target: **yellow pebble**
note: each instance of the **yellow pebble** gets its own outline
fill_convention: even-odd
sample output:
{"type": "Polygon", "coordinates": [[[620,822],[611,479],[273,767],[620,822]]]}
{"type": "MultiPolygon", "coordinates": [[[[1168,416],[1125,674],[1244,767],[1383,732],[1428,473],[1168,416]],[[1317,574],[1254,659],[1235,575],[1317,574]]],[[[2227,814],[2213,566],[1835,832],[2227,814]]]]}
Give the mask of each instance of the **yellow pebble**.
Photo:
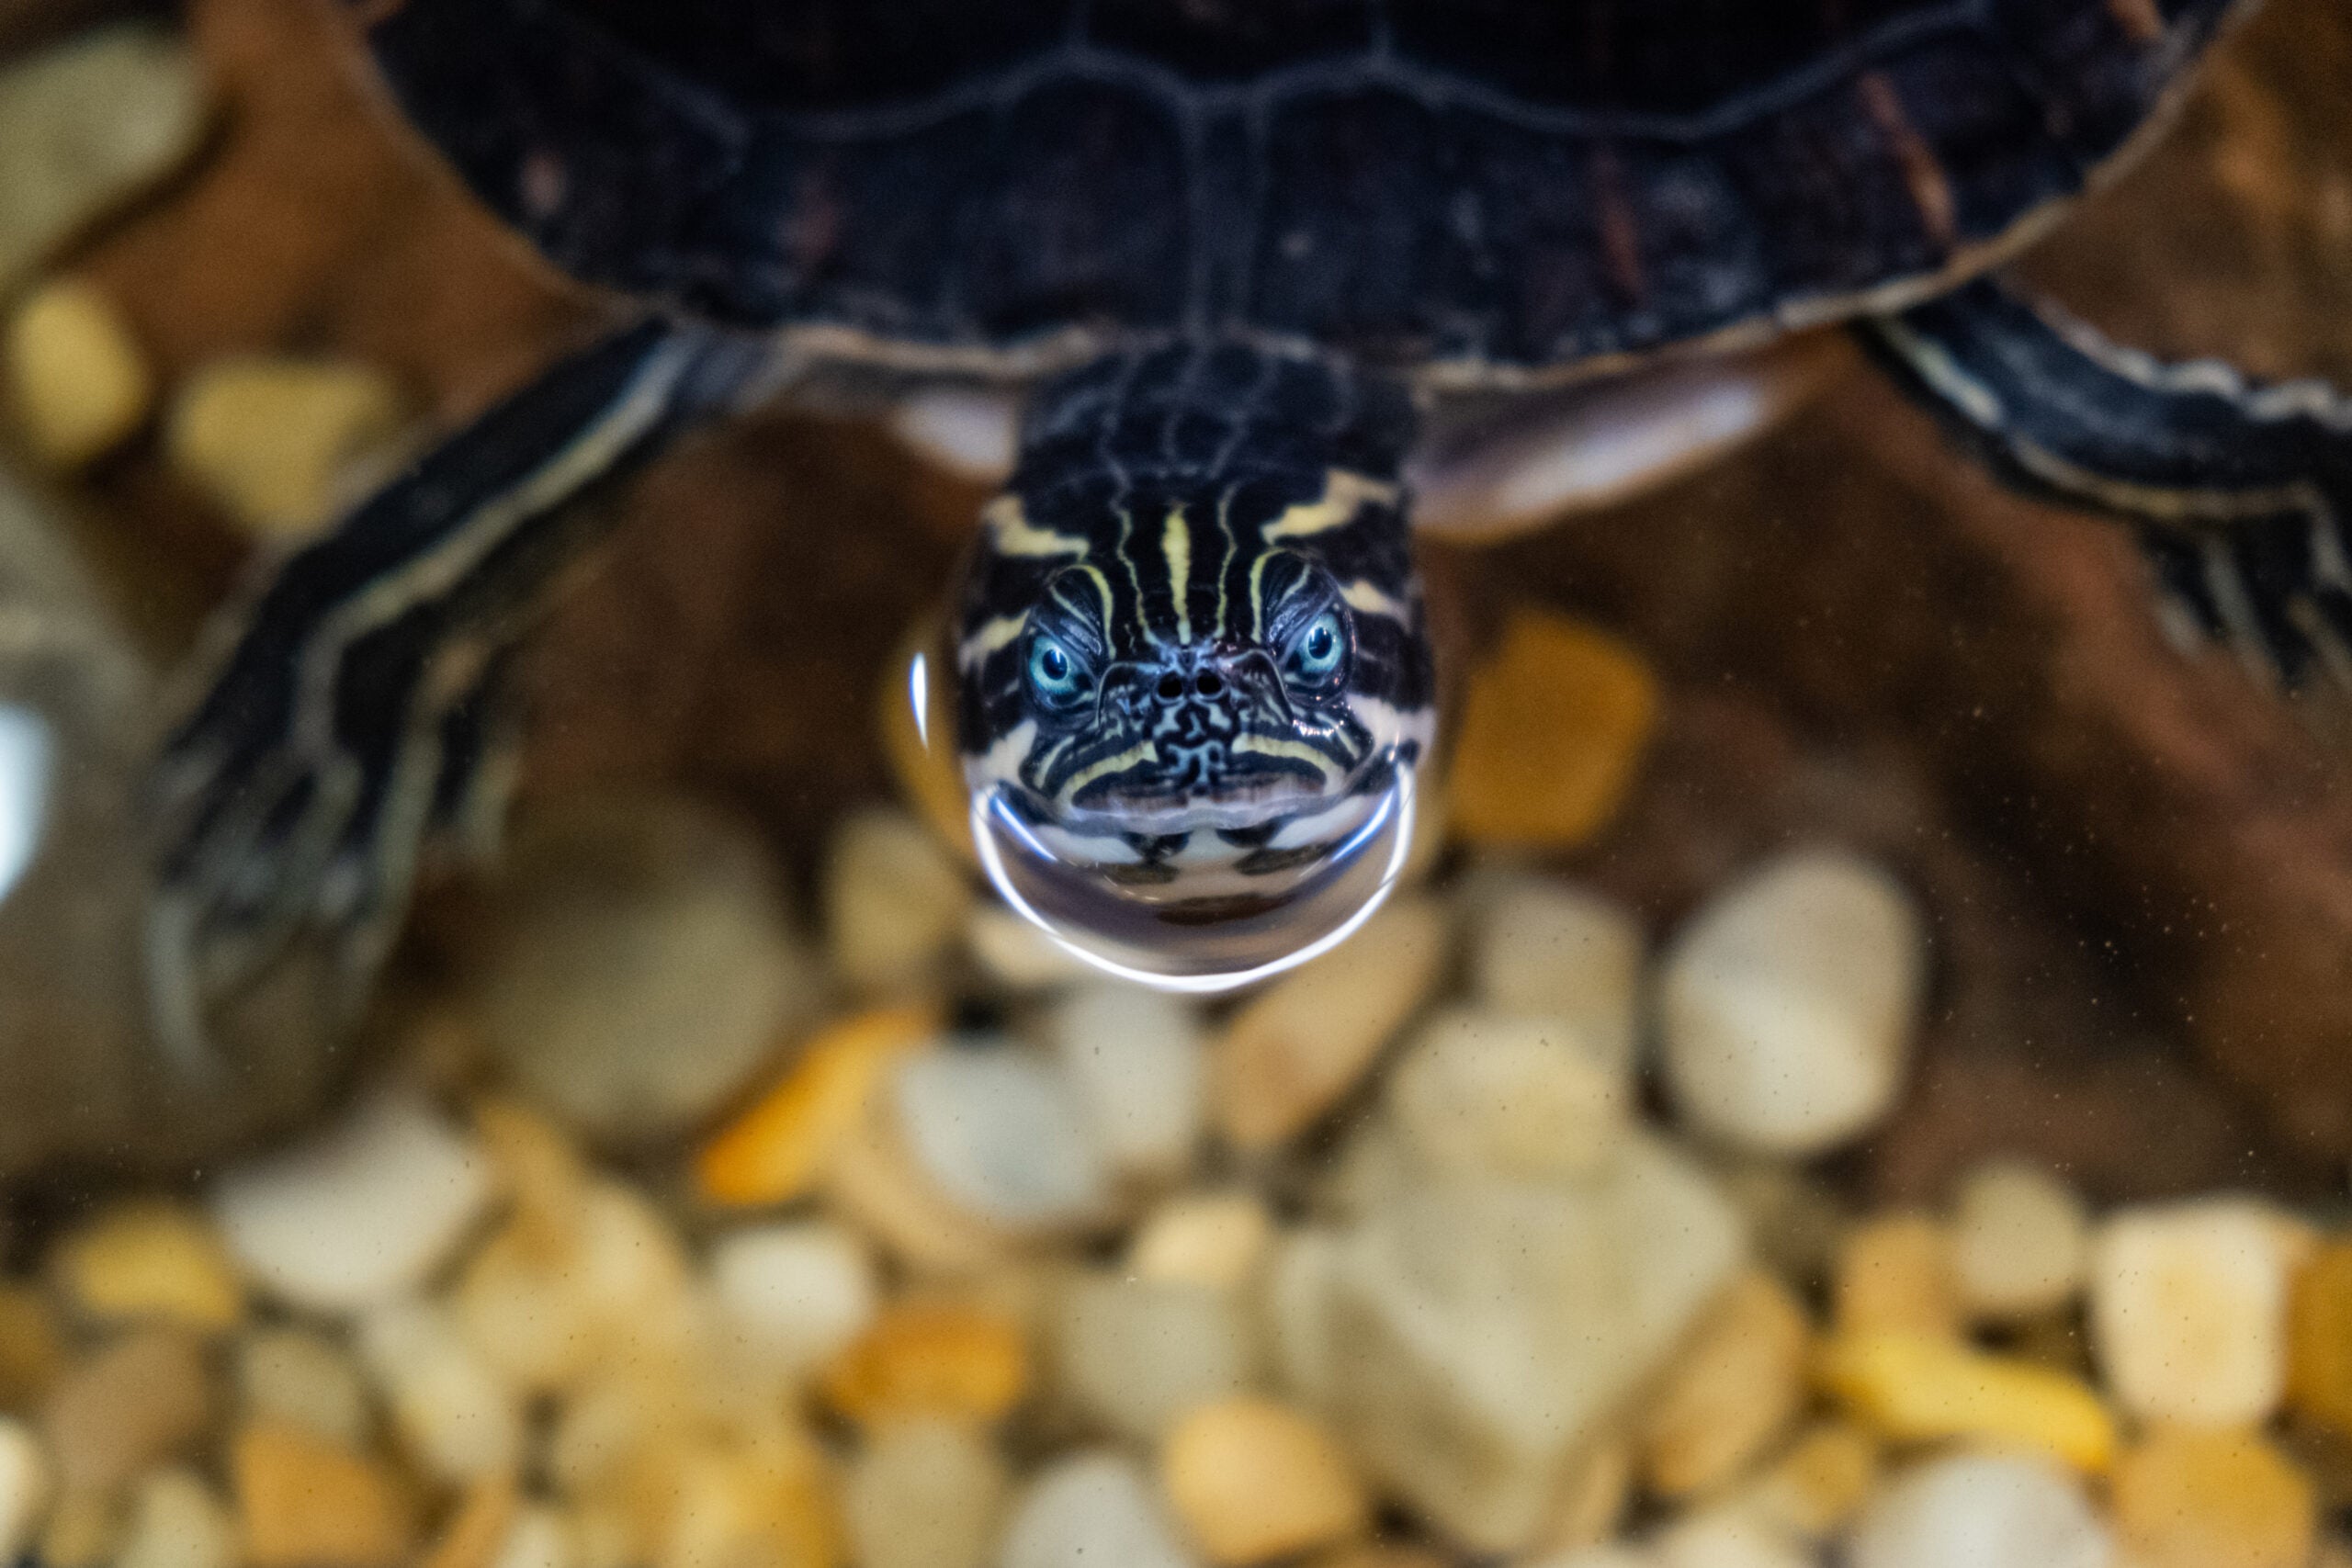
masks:
{"type": "Polygon", "coordinates": [[[102,290],[84,281],[67,278],[50,281],[34,290],[17,309],[7,331],[6,362],[9,399],[34,455],[60,468],[75,467],[102,454],[128,436],[143,421],[153,394],[153,379],[143,355],[120,311],[102,290]]]}
{"type": "Polygon", "coordinates": [[[220,360],[196,373],[178,393],[168,414],[164,441],[174,467],[207,492],[239,524],[266,537],[300,536],[325,524],[369,468],[384,465],[402,425],[403,400],[390,378],[371,366],[247,355],[220,360]]]}
{"type": "Polygon", "coordinates": [[[2115,1422],[2094,1391],[2078,1380],[2041,1366],[1981,1352],[1958,1342],[1926,1336],[1884,1333],[1839,1337],[1824,1348],[1816,1361],[1816,1377],[1859,1421],[1895,1442],[1967,1438],[2041,1449],[2085,1472],[2103,1472],[2112,1461],[2117,1439],[2115,1422]]]}
{"type": "Polygon", "coordinates": [[[2352,1435],[2352,1242],[2336,1241],[2320,1247],[2296,1279],[2290,1301],[2290,1400],[2301,1414],[2342,1434],[2352,1435]]]}
{"type": "Polygon", "coordinates": [[[1318,1423],[1283,1404],[1256,1396],[1237,1396],[1199,1406],[1178,1422],[1166,1438],[1160,1462],[1162,1484],[1174,1513],[1210,1562],[1221,1565],[1247,1564],[1340,1542],[1364,1531],[1370,1516],[1366,1491],[1334,1439],[1318,1423]]]}
{"type": "Polygon", "coordinates": [[[989,1422],[1006,1414],[1026,1393],[1030,1373],[1028,1351],[1018,1324],[1004,1316],[956,1302],[911,1302],[887,1307],[859,1337],[838,1356],[823,1376],[823,1389],[828,1401],[844,1415],[867,1425],[917,1415],[989,1422]]]}
{"type": "Polygon", "coordinates": [[[1470,681],[1448,784],[1453,827],[1472,842],[1564,848],[1588,839],[1610,819],[1626,793],[1656,723],[1658,703],[1656,679],[1633,649],[1592,626],[1550,612],[1524,609],[1513,613],[1494,657],[1470,681]]]}
{"type": "Polygon", "coordinates": [[[421,1568],[495,1568],[520,1510],[521,1500],[514,1476],[502,1472],[472,1482],[422,1561],[421,1568]]]}
{"type": "Polygon", "coordinates": [[[1877,1217],[1856,1225],[1839,1247],[1833,1282],[1833,1319],[1839,1334],[1849,1337],[1893,1334],[1958,1337],[1962,1327],[1962,1303],[1953,1265],[1952,1241],[1948,1228],[1925,1215],[1906,1213],[1877,1217]]]}
{"type": "Polygon", "coordinates": [[[179,1203],[138,1201],[117,1207],[65,1239],[53,1258],[62,1295],[87,1317],[107,1321],[142,1319],[175,1323],[205,1334],[235,1327],[243,1315],[244,1292],[221,1240],[201,1213],[179,1203]]]}
{"type": "Polygon", "coordinates": [[[926,1007],[892,1007],[860,1013],[835,1023],[811,1039],[782,1079],[718,1133],[700,1152],[694,1168],[698,1192],[711,1203],[737,1207],[781,1204],[806,1194],[823,1174],[830,1157],[858,1127],[868,1100],[890,1059],[938,1032],[937,1012],[926,1007]]]}
{"type": "Polygon", "coordinates": [[[1212,1046],[1209,1066],[1212,1118],[1216,1127],[1236,1148],[1253,1154],[1269,1150],[1307,1129],[1364,1077],[1396,1031],[1418,1010],[1444,971],[1450,937],[1444,916],[1431,900],[1416,897],[1394,899],[1342,946],[1268,986],[1238,1010],[1212,1046]]]}
{"type": "Polygon", "coordinates": [[[2162,1429],[2118,1461],[2109,1489],[2119,1534],[2132,1568],[2303,1568],[2313,1551],[2315,1504],[2312,1482],[2267,1440],[2252,1432],[2162,1429]]]}
{"type": "Polygon", "coordinates": [[[637,1508],[657,1543],[650,1556],[659,1568],[702,1568],[707,1565],[756,1565],[760,1568],[834,1568],[846,1556],[846,1532],[831,1471],[814,1443],[796,1435],[769,1437],[738,1447],[698,1447],[674,1458],[660,1483],[643,1477],[637,1508]]]}
{"type": "Polygon", "coordinates": [[[1217,1291],[1238,1291],[1254,1279],[1272,1249],[1274,1238],[1273,1220],[1263,1201],[1250,1192],[1188,1194],[1169,1200],[1145,1220],[1130,1241],[1126,1255],[1126,1270],[1139,1280],[1197,1285],[1217,1291]]]}
{"type": "Polygon", "coordinates": [[[1699,1328],[1646,1410],[1642,1423],[1643,1471],[1650,1490],[1664,1498],[1685,1498],[1707,1492],[1738,1476],[1795,1416],[1804,1401],[1809,1327],[1803,1307],[1783,1284],[1762,1270],[1751,1270],[1733,1284],[1699,1328]]]}
{"type": "Polygon", "coordinates": [[[231,1467],[248,1568],[379,1568],[404,1561],[411,1548],[411,1528],[404,1502],[389,1474],[374,1462],[339,1444],[288,1427],[263,1424],[247,1427],[234,1440],[231,1467]]]}
{"type": "Polygon", "coordinates": [[[1833,1418],[1812,1427],[1747,1490],[1743,1501],[1765,1519],[1804,1540],[1821,1540],[1836,1533],[1862,1505],[1877,1483],[1880,1468],[1879,1442],[1859,1427],[1833,1418]]]}

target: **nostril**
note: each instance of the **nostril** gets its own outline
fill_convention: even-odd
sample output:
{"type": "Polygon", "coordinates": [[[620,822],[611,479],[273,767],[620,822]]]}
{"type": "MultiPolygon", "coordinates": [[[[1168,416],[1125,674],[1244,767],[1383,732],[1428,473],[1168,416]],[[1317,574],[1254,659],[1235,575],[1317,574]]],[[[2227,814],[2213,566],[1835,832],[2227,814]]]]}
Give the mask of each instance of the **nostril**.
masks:
{"type": "Polygon", "coordinates": [[[1157,687],[1158,695],[1164,700],[1174,700],[1181,697],[1184,691],[1184,682],[1181,675],[1171,672],[1162,676],[1157,687]]]}
{"type": "Polygon", "coordinates": [[[1215,671],[1204,671],[1196,676],[1193,684],[1194,693],[1203,697],[1215,697],[1222,691],[1224,682],[1215,671]]]}

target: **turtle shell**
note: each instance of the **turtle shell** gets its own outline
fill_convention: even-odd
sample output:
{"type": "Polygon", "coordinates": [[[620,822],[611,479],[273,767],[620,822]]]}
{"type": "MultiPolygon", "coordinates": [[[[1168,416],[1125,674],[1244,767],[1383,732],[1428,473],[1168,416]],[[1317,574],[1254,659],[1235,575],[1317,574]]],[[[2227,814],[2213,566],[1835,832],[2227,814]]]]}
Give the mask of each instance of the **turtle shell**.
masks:
{"type": "Polygon", "coordinates": [[[405,0],[369,36],[398,100],[481,197],[572,276],[729,323],[800,332],[813,346],[890,363],[1014,375],[1054,367],[1127,334],[1208,329],[1330,344],[1438,386],[1507,384],[1621,362],[1687,340],[1726,341],[1917,300],[1997,261],[2133,142],[2237,0],[405,0]]]}

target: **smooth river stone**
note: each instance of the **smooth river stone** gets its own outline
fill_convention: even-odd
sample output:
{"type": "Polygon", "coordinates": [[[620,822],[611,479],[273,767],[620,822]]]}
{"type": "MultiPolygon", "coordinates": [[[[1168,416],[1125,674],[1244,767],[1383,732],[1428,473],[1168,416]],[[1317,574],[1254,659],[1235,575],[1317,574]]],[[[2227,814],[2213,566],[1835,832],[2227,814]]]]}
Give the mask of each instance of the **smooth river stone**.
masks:
{"type": "Polygon", "coordinates": [[[1785,854],[1720,890],[1676,935],[1665,956],[1659,987],[1659,1016],[1666,1081],[1678,1113],[1698,1133],[1736,1148],[1789,1157],[1815,1155],[1858,1138],[1893,1108],[1909,1060],[1926,976],[1923,920],[1908,893],[1883,869],[1844,852],[1811,851],[1785,854]]]}
{"type": "Polygon", "coordinates": [[[1929,1461],[1899,1477],[1865,1507],[1848,1540],[1844,1560],[1854,1568],[2108,1568],[2114,1559],[2113,1542],[2072,1476],[2053,1464],[2022,1456],[1962,1454],[1929,1461]]]}
{"type": "Polygon", "coordinates": [[[1119,982],[1096,982],[1078,987],[1058,1001],[1046,1019],[1046,1032],[1079,1100],[1095,1143],[1108,1161],[1122,1175],[1164,1179],[1181,1173],[1189,1164],[1204,1122],[1205,1043],[1195,1007],[1173,996],[1119,982]]]}
{"type": "Polygon", "coordinates": [[[1470,924],[1471,984],[1477,999],[1503,1012],[1565,1019],[1576,1029],[1583,1044],[1620,1075],[1630,1075],[1634,1065],[1645,942],[1640,925],[1626,910],[1600,895],[1564,880],[1526,872],[1497,870],[1474,876],[1470,924]]]}
{"type": "Polygon", "coordinates": [[[488,1157],[427,1103],[402,1090],[378,1092],[341,1122],[292,1148],[232,1168],[213,1184],[209,1198],[211,1213],[232,1253],[265,1291],[291,1305],[324,1312],[350,1312],[414,1291],[445,1260],[493,1198],[488,1157]]]}
{"type": "Polygon", "coordinates": [[[90,33],[0,70],[0,292],[6,291],[75,230],[169,170],[194,148],[205,118],[202,74],[184,45],[153,26],[127,25],[90,33]]]}
{"type": "Polygon", "coordinates": [[[1037,1473],[1016,1506],[997,1557],[998,1568],[1197,1568],[1197,1561],[1168,1518],[1151,1483],[1133,1460],[1108,1450],[1080,1452],[1053,1461],[1037,1473]]]}
{"type": "Polygon", "coordinates": [[[1069,1077],[1051,1058],[1009,1043],[967,1042],[907,1057],[897,1066],[892,1080],[899,1120],[910,1153],[942,1195],[982,1218],[1012,1228],[1048,1227],[1084,1219],[1099,1211],[1109,1196],[1109,1176],[1069,1077]]]}
{"type": "Polygon", "coordinates": [[[808,1015],[818,984],[814,964],[794,935],[763,845],[746,827],[688,800],[654,796],[570,799],[517,823],[496,915],[483,935],[469,987],[474,1017],[498,1061],[537,1103],[591,1138],[624,1145],[673,1134],[701,1122],[782,1048],[808,1015]]]}
{"type": "Polygon", "coordinates": [[[1658,1140],[1635,1134],[1607,1173],[1579,1183],[1430,1180],[1398,1194],[1298,1276],[1275,1286],[1290,1294],[1285,1363],[1306,1374],[1349,1442],[1393,1493],[1464,1545],[1487,1553],[1521,1550],[1536,1537],[1566,1468],[1667,1359],[1742,1265],[1747,1248],[1738,1216],[1689,1157],[1658,1140]],[[1321,1344],[1297,1324],[1320,1296],[1321,1344]]]}

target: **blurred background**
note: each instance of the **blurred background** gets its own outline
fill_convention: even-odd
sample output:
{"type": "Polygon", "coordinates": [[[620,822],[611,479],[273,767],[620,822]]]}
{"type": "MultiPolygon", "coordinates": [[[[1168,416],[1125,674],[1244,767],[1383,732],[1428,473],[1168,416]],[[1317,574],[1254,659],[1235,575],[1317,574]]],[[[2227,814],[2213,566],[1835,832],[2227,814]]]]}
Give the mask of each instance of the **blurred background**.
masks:
{"type": "MultiPolygon", "coordinates": [[[[629,489],[615,540],[530,646],[519,805],[501,859],[432,878],[375,1007],[352,1036],[296,987],[257,1003],[225,1079],[193,1084],[156,1057],[139,987],[140,774],[205,620],[248,570],[616,312],[549,275],[384,112],[342,17],[315,0],[196,0],[183,7],[0,1],[0,1547],[51,1564],[1057,1568],[1306,1562],[1317,1568],[1760,1568],[1841,1560],[1860,1568],[2343,1568],[2352,1551],[2352,816],[2341,715],[2263,690],[2224,654],[2168,641],[2125,533],[2005,493],[1852,355],[1785,426],[1668,491],[1489,549],[1432,547],[1464,715],[1421,886],[1338,955],[1210,1008],[1089,981],[978,896],[956,845],[900,795],[888,753],[908,637],[940,600],[983,491],[901,449],[878,422],[780,408],[696,436],[629,489]]],[[[2276,0],[2219,49],[2174,130],[2025,259],[2023,275],[2120,342],[2352,386],[2352,16],[2333,0],[2276,0]]]]}

